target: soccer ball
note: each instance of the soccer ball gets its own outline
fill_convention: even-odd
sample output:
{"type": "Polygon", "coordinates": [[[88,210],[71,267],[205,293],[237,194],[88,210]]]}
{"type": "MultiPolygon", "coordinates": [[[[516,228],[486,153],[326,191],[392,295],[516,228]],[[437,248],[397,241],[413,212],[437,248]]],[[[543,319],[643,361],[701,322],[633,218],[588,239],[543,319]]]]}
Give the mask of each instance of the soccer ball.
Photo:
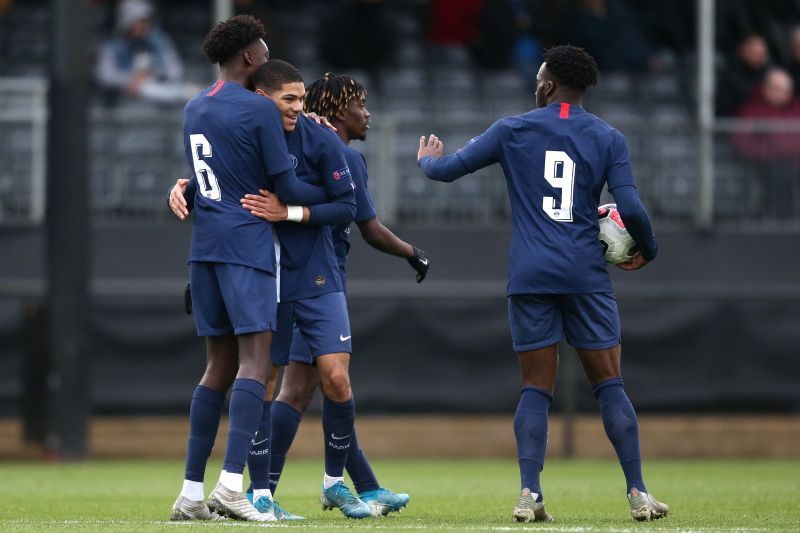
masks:
{"type": "Polygon", "coordinates": [[[615,204],[606,204],[598,207],[599,231],[599,239],[603,247],[604,257],[606,262],[612,264],[617,264],[625,262],[631,259],[638,251],[638,246],[627,231],[618,211],[615,204]]]}

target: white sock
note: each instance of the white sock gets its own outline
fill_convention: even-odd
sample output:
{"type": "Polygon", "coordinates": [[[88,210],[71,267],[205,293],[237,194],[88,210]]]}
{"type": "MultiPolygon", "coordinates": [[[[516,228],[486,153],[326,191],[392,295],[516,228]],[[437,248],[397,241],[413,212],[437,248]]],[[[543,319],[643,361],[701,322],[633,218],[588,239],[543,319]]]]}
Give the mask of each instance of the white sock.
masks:
{"type": "Polygon", "coordinates": [[[184,480],[181,495],[186,498],[192,501],[204,501],[205,498],[204,493],[204,486],[203,482],[199,482],[188,480],[184,480]]]}
{"type": "Polygon", "coordinates": [[[219,482],[226,488],[235,492],[243,492],[243,474],[230,473],[224,470],[220,474],[219,482]]]}
{"type": "Polygon", "coordinates": [[[253,489],[253,502],[257,501],[260,497],[267,497],[270,501],[273,499],[272,494],[270,489],[253,489]]]}
{"type": "Polygon", "coordinates": [[[326,473],[323,480],[323,485],[324,489],[328,489],[329,488],[338,482],[344,482],[344,478],[342,477],[334,477],[330,476],[326,473]]]}

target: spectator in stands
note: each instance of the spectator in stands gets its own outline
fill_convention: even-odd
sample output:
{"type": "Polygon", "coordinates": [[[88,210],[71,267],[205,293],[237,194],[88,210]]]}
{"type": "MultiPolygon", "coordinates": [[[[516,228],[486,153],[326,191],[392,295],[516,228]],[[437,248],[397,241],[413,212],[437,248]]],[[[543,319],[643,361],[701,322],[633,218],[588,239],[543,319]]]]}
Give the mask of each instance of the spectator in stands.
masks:
{"type": "Polygon", "coordinates": [[[760,35],[752,34],[743,38],[737,46],[735,55],[728,63],[719,78],[717,89],[717,114],[724,116],[734,115],[762,82],[771,62],[766,42],[760,35]]]}
{"type": "Polygon", "coordinates": [[[581,0],[578,7],[568,20],[565,29],[567,41],[582,47],[595,58],[601,71],[616,71],[639,72],[657,68],[657,62],[652,45],[642,31],[642,24],[621,0],[581,0]]]}
{"type": "Polygon", "coordinates": [[[123,0],[117,5],[117,33],[100,47],[96,71],[96,78],[99,85],[114,99],[123,96],[136,97],[160,103],[184,102],[193,96],[199,88],[182,81],[183,65],[168,34],[153,26],[153,7],[148,0],[123,0]]]}
{"type": "MultiPolygon", "coordinates": [[[[800,188],[798,173],[800,169],[800,132],[774,131],[761,132],[744,130],[736,133],[732,136],[733,147],[753,169],[753,177],[759,182],[761,205],[762,210],[788,216],[794,213],[796,198],[800,188]]],[[[800,100],[795,96],[792,79],[788,72],[779,68],[771,68],[766,74],[764,82],[742,106],[737,116],[746,119],[767,119],[778,122],[788,120],[800,121],[800,100]]]]}
{"type": "Polygon", "coordinates": [[[800,97],[800,26],[796,26],[790,30],[790,47],[791,51],[788,69],[793,79],[794,91],[796,96],[800,97]]]}

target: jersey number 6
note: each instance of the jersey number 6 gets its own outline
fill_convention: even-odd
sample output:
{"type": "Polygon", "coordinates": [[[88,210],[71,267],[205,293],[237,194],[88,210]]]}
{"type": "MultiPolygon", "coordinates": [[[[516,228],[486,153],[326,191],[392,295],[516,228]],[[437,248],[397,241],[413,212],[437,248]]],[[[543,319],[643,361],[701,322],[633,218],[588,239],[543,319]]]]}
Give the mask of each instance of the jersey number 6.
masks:
{"type": "Polygon", "coordinates": [[[544,177],[551,186],[557,189],[561,189],[561,199],[560,206],[556,206],[557,200],[553,196],[543,196],[543,210],[553,220],[564,222],[572,222],[573,195],[575,172],[575,163],[564,151],[548,151],[545,154],[544,177]]]}
{"type": "Polygon", "coordinates": [[[191,134],[190,137],[194,170],[198,183],[200,193],[205,197],[211,200],[217,201],[221,201],[221,193],[218,181],[213,171],[210,167],[201,157],[212,157],[212,148],[206,137],[202,134],[191,134]]]}

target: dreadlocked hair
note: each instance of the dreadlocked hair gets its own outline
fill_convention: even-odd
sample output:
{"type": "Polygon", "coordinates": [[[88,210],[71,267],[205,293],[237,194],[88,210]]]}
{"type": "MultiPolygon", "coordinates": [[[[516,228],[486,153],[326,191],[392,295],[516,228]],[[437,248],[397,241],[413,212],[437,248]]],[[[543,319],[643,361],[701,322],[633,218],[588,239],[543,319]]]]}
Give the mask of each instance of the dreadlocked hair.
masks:
{"type": "Polygon", "coordinates": [[[237,15],[215,25],[205,38],[201,48],[211,63],[221,65],[234,56],[241,50],[257,40],[264,38],[266,33],[263,25],[260,21],[249,15],[237,15]]]}
{"type": "Polygon", "coordinates": [[[367,93],[366,89],[357,81],[347,75],[335,75],[329,72],[317,80],[307,89],[304,105],[305,112],[312,112],[331,120],[346,107],[351,100],[363,98],[367,93]]]}
{"type": "Polygon", "coordinates": [[[550,48],[544,52],[543,59],[550,74],[564,85],[582,90],[591,85],[597,85],[598,75],[598,69],[595,59],[582,48],[570,45],[561,45],[550,48]]]}

